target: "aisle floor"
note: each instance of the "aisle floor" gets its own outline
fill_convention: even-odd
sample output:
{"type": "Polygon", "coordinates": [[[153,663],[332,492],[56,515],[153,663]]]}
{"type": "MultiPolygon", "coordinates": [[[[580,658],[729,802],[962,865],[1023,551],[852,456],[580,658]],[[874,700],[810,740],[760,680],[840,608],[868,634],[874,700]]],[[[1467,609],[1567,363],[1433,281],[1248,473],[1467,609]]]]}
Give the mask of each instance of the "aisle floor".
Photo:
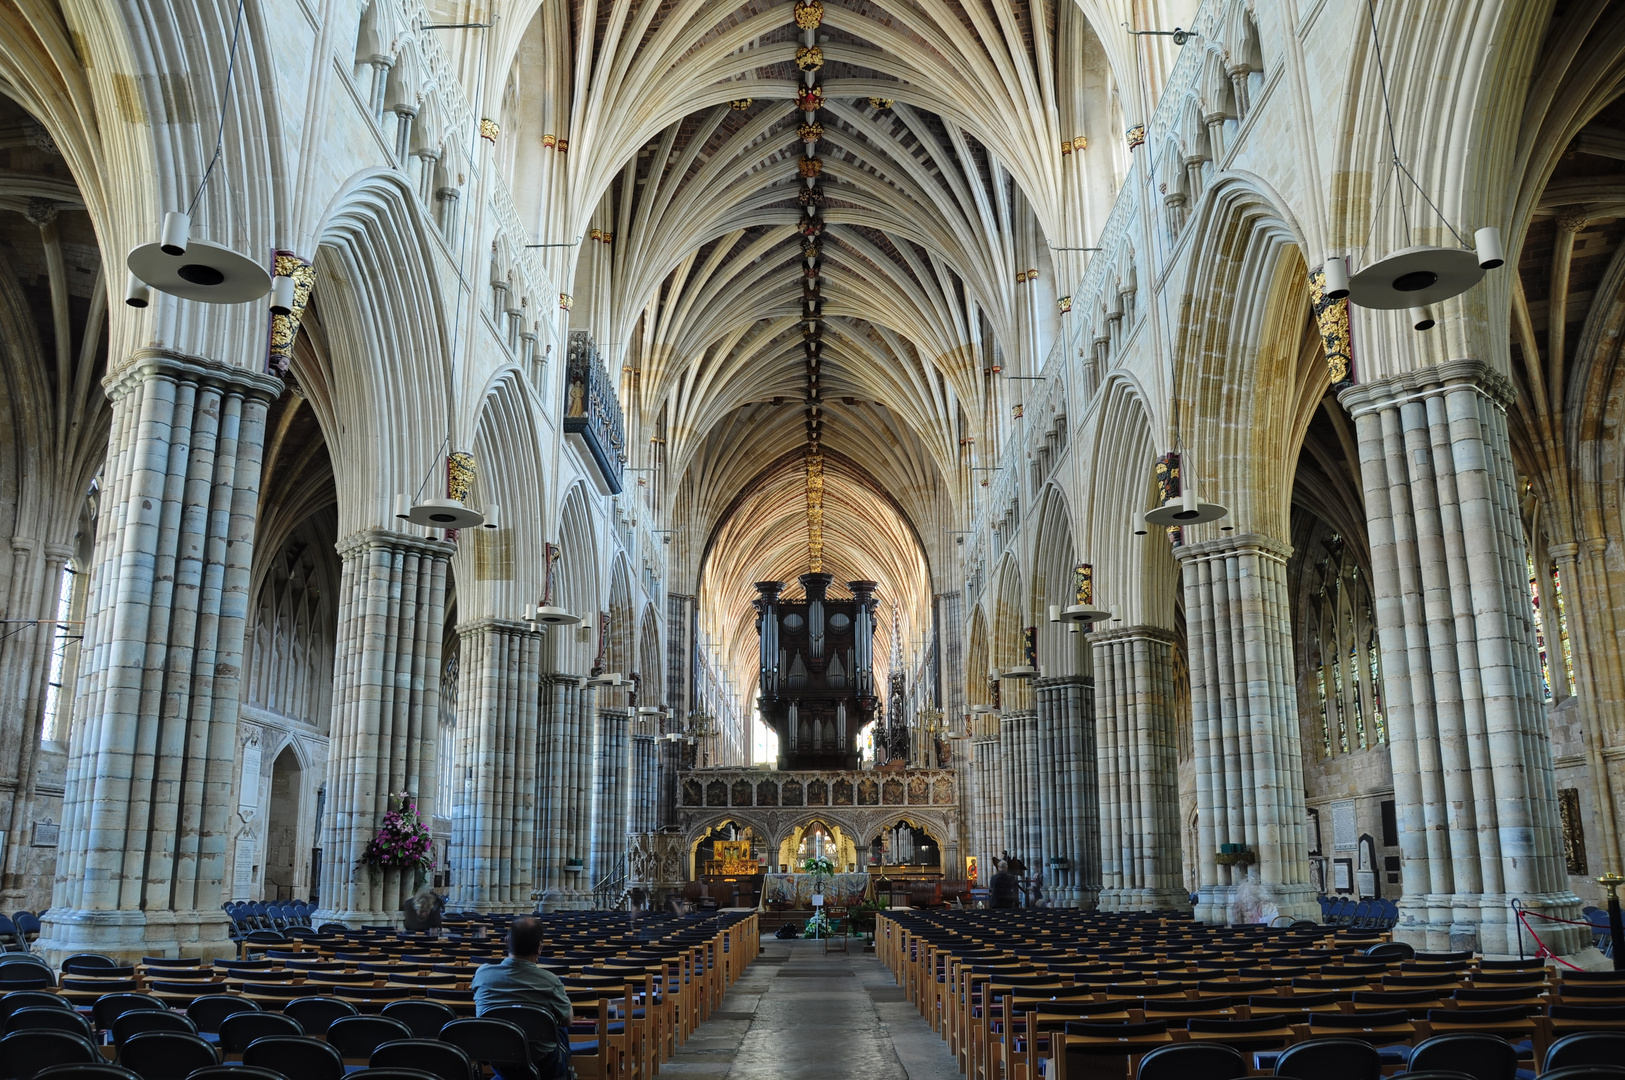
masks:
{"type": "Polygon", "coordinates": [[[762,938],[762,955],[746,969],[716,1012],[660,1071],[661,1080],[959,1080],[959,1073],[946,1045],[907,1000],[888,969],[872,954],[863,954],[860,941],[852,941],[850,953],[824,954],[822,942],[762,938]]]}

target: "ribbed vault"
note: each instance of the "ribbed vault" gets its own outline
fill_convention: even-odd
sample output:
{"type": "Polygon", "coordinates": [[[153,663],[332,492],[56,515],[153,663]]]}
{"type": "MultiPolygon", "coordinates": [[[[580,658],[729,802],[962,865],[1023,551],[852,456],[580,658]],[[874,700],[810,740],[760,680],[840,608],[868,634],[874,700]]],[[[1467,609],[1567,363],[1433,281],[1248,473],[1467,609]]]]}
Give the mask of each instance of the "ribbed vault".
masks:
{"type": "Polygon", "coordinates": [[[622,401],[653,513],[672,528],[675,590],[699,592],[705,624],[740,687],[755,685],[754,580],[793,580],[810,568],[806,460],[825,458],[823,568],[837,578],[880,581],[880,659],[891,656],[891,602],[896,601],[905,655],[922,646],[930,625],[931,591],[952,589],[954,530],[966,527],[975,488],[1013,430],[1000,377],[1037,371],[1059,334],[1058,297],[1083,269],[1082,255],[1051,252],[1093,242],[1092,208],[1108,204],[1117,187],[1120,114],[1106,52],[1081,8],[1066,3],[825,0],[738,5],[634,2],[542,8],[514,49],[505,101],[569,155],[545,155],[517,201],[566,183],[568,208],[538,230],[584,240],[555,256],[573,297],[572,327],[587,329],[621,379],[622,401]],[[570,57],[571,66],[533,74],[524,57],[570,57]],[[1102,145],[1085,157],[1086,131],[1102,145]]]}

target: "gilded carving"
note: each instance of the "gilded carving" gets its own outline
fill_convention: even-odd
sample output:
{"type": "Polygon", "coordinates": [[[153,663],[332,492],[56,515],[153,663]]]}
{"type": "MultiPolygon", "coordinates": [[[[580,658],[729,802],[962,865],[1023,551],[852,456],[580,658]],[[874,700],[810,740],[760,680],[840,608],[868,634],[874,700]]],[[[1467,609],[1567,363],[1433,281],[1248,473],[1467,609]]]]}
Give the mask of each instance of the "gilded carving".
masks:
{"type": "Polygon", "coordinates": [[[1578,788],[1565,788],[1558,791],[1561,824],[1564,852],[1568,873],[1575,875],[1588,875],[1583,823],[1578,788]]]}
{"type": "Polygon", "coordinates": [[[1352,383],[1352,362],[1349,306],[1347,296],[1336,300],[1325,295],[1325,272],[1317,267],[1309,276],[1312,309],[1322,341],[1324,355],[1334,392],[1346,387],[1352,383]]]}
{"type": "Polygon", "coordinates": [[[823,52],[820,46],[814,45],[809,47],[801,47],[797,49],[795,60],[797,67],[804,72],[816,70],[822,67],[824,62],[823,52]]]}
{"type": "Polygon", "coordinates": [[[303,313],[307,305],[314,284],[314,269],[311,263],[291,252],[278,250],[275,254],[273,266],[275,276],[294,278],[295,292],[289,315],[271,315],[267,370],[269,374],[285,378],[291,368],[294,343],[303,313]]]}
{"type": "Polygon", "coordinates": [[[824,546],[823,527],[824,465],[822,453],[810,452],[806,459],[806,486],[808,533],[808,553],[810,572],[818,573],[823,571],[823,550],[824,546]]]}
{"type": "Polygon", "coordinates": [[[466,502],[472,488],[476,473],[476,463],[472,454],[465,451],[456,451],[447,456],[447,497],[460,502],[466,502]]]}
{"type": "Polygon", "coordinates": [[[821,24],[824,13],[824,8],[822,0],[798,0],[794,13],[795,24],[803,30],[813,30],[818,28],[821,24]]]}

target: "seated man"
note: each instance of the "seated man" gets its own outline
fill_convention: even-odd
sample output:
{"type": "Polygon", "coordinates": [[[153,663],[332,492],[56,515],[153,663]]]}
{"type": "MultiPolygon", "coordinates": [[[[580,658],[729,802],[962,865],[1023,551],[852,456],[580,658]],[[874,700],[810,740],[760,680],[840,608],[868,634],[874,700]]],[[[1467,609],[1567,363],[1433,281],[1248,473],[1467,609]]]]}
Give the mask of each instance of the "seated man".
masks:
{"type": "Polygon", "coordinates": [[[526,916],[515,920],[509,929],[507,958],[498,963],[481,965],[472,978],[477,1016],[499,1007],[519,1005],[541,1008],[552,1017],[558,1033],[557,1043],[531,1041],[531,1055],[542,1080],[562,1080],[570,1076],[568,1030],[572,1013],[570,1000],[559,977],[537,964],[542,938],[542,926],[536,918],[526,916]]]}

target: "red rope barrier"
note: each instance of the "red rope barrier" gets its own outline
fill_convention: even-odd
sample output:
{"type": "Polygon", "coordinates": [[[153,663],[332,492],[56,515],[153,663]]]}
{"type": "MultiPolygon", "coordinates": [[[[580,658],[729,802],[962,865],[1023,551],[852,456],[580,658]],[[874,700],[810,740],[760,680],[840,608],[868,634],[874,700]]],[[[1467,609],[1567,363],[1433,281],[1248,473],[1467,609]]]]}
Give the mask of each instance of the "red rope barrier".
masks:
{"type": "MultiPolygon", "coordinates": [[[[1529,924],[1527,916],[1531,914],[1541,915],[1537,912],[1526,912],[1520,908],[1516,912],[1520,922],[1534,940],[1538,947],[1537,957],[1549,958],[1572,970],[1584,970],[1579,966],[1557,956],[1540,938],[1529,924]]],[[[1562,922],[1573,923],[1573,920],[1556,919],[1548,916],[1540,916],[1555,922],[1562,922]]],[[[1589,923],[1574,923],[1579,925],[1590,925],[1589,923]]]]}
{"type": "Polygon", "coordinates": [[[1532,915],[1544,919],[1551,922],[1582,926],[1586,926],[1594,930],[1598,929],[1595,925],[1587,921],[1582,921],[1563,919],[1547,915],[1540,912],[1520,909],[1521,914],[1532,915]]]}

